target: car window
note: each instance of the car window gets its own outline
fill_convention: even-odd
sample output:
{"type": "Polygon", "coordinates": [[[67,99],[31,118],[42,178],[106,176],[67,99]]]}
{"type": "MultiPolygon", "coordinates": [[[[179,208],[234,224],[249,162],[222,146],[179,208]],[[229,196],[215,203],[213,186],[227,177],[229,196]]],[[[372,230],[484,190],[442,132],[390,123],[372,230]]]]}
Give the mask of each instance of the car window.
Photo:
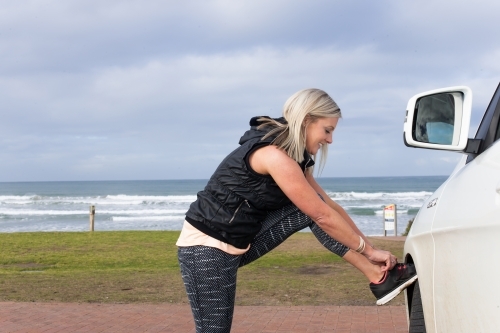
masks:
{"type": "MultiPolygon", "coordinates": [[[[476,134],[475,139],[479,139],[483,141],[482,142],[479,150],[479,154],[488,148],[495,141],[499,139],[500,135],[499,130],[500,132],[500,84],[499,84],[490,102],[481,122],[476,134]]],[[[477,155],[473,154],[469,154],[466,164],[474,159],[477,155]]]]}
{"type": "Polygon", "coordinates": [[[495,137],[494,141],[495,139],[495,141],[499,139],[500,137],[500,120],[499,123],[497,125],[497,129],[495,137]]]}
{"type": "Polygon", "coordinates": [[[498,103],[499,103],[500,93],[500,85],[499,85],[491,101],[490,102],[479,127],[475,138],[478,139],[484,139],[486,136],[490,126],[496,108],[498,103]]]}

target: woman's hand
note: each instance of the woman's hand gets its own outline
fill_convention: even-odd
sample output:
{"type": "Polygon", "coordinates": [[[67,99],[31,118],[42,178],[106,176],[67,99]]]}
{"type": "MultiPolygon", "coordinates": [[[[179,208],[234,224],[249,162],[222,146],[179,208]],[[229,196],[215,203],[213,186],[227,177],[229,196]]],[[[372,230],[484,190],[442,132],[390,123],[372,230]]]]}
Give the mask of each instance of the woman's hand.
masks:
{"type": "Polygon", "coordinates": [[[369,261],[380,266],[382,271],[387,271],[392,269],[397,263],[397,258],[393,254],[388,251],[381,250],[368,247],[363,253],[363,254],[369,261]]]}
{"type": "Polygon", "coordinates": [[[392,254],[391,252],[383,250],[378,250],[384,252],[385,252],[389,254],[391,259],[390,261],[391,265],[390,264],[389,270],[391,270],[396,265],[398,261],[397,257],[392,254]]]}

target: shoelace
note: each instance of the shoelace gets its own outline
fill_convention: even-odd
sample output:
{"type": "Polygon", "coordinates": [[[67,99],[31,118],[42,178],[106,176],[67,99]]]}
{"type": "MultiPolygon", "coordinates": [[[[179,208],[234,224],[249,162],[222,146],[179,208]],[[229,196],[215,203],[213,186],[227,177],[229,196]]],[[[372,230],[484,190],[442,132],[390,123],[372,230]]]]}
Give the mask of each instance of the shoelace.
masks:
{"type": "Polygon", "coordinates": [[[397,280],[399,280],[403,278],[406,278],[405,273],[407,272],[405,264],[397,264],[397,280]]]}

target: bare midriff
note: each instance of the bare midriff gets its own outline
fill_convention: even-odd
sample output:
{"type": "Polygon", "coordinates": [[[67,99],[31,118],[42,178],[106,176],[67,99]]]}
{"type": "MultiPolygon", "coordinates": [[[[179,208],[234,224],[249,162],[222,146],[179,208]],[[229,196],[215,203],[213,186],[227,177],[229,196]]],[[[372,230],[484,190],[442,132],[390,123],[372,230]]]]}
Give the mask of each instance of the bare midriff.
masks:
{"type": "Polygon", "coordinates": [[[250,245],[245,249],[240,249],[205,234],[194,227],[186,221],[184,221],[183,227],[179,238],[176,244],[179,247],[185,247],[201,245],[206,246],[217,248],[229,254],[235,255],[239,255],[243,254],[249,250],[250,245]]]}

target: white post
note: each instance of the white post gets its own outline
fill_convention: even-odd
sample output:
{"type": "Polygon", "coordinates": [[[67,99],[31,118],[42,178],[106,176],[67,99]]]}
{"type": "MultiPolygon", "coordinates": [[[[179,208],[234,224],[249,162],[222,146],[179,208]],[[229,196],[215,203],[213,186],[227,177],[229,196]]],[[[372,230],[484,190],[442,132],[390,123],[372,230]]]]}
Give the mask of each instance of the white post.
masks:
{"type": "Polygon", "coordinates": [[[384,237],[388,236],[387,235],[387,233],[385,225],[385,205],[380,206],[382,207],[382,221],[383,225],[384,237]]]}
{"type": "Polygon", "coordinates": [[[398,205],[394,204],[394,211],[395,209],[394,216],[395,221],[394,219],[395,226],[394,224],[395,228],[394,235],[396,237],[398,235],[397,232],[397,206],[398,205]]]}
{"type": "Polygon", "coordinates": [[[89,209],[90,211],[90,231],[93,232],[94,230],[95,211],[95,206],[93,205],[91,205],[89,209]]]}

